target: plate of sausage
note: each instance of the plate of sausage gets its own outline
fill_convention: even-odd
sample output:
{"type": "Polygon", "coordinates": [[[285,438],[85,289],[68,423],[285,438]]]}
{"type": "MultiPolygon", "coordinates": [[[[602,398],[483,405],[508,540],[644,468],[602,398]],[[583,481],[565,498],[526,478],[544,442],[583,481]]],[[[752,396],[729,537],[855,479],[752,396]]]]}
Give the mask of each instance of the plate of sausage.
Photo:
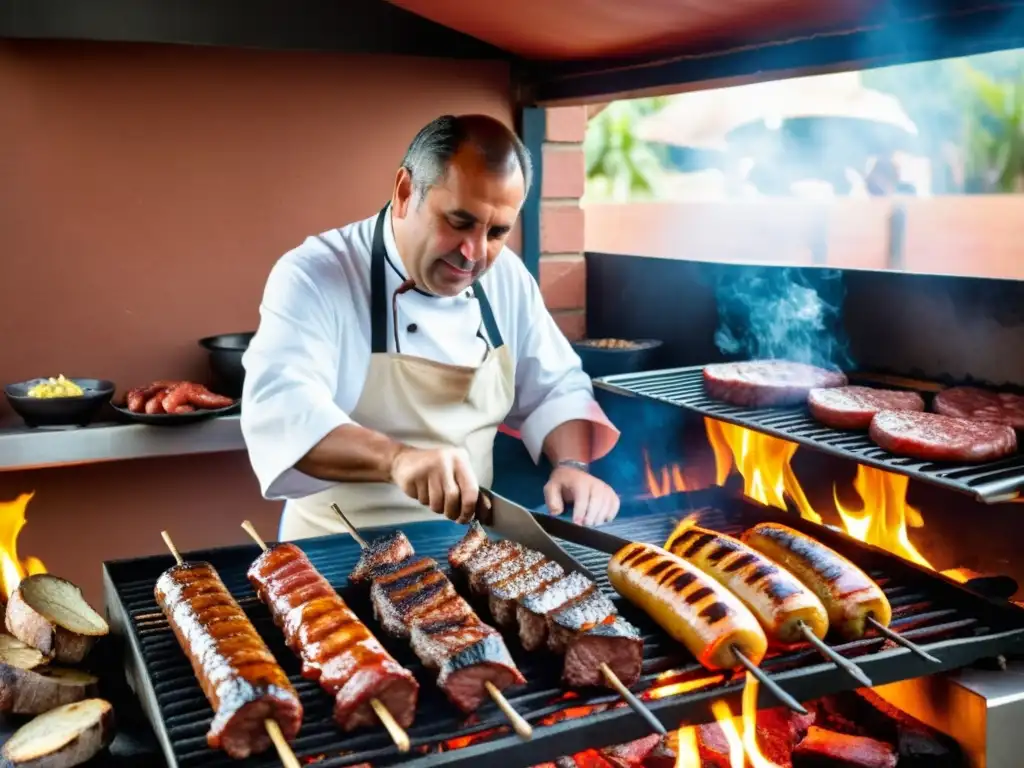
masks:
{"type": "Polygon", "coordinates": [[[122,403],[111,403],[114,410],[127,421],[152,425],[173,426],[188,424],[233,413],[239,409],[240,401],[214,393],[204,386],[195,382],[168,380],[157,380],[146,386],[134,388],[128,391],[122,403]]]}

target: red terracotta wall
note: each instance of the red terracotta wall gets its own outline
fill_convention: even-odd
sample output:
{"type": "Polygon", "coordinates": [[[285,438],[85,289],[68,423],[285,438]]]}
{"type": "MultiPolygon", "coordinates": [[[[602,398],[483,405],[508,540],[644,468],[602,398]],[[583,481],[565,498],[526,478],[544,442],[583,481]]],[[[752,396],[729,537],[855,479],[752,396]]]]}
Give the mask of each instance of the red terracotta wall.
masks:
{"type": "Polygon", "coordinates": [[[585,163],[582,143],[585,137],[587,122],[586,107],[548,108],[546,116],[546,135],[543,150],[541,229],[541,258],[539,268],[539,281],[546,304],[563,332],[572,340],[585,335],[585,314],[584,212],[580,205],[585,185],[585,163]]]}
{"type": "MultiPolygon", "coordinates": [[[[0,381],[55,374],[106,377],[126,386],[162,377],[204,377],[206,362],[195,341],[206,335],[254,328],[264,280],[274,260],[306,236],[374,213],[387,198],[401,153],[417,129],[441,112],[481,111],[512,123],[508,69],[500,64],[174,47],[101,44],[1,43],[0,58],[0,381]]],[[[38,555],[53,570],[79,582],[98,601],[101,560],[161,551],[160,528],[168,526],[183,549],[245,541],[238,522],[251,517],[267,538],[276,535],[278,505],[262,501],[244,453],[186,459],[138,461],[0,475],[0,500],[36,490],[19,544],[22,555],[38,555]]]]}

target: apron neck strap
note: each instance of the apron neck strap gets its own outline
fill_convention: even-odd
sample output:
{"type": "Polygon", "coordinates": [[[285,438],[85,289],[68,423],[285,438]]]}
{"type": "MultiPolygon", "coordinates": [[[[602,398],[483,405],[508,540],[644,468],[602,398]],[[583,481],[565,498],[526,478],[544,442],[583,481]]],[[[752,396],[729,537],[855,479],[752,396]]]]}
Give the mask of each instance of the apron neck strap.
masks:
{"type": "MultiPolygon", "coordinates": [[[[379,212],[375,225],[371,255],[370,305],[371,321],[371,353],[376,354],[388,353],[387,335],[389,299],[386,286],[386,268],[387,256],[384,238],[384,228],[390,202],[379,212]]],[[[483,325],[493,349],[503,346],[504,342],[494,316],[492,308],[484,290],[478,281],[472,285],[473,294],[479,303],[483,325]]]]}

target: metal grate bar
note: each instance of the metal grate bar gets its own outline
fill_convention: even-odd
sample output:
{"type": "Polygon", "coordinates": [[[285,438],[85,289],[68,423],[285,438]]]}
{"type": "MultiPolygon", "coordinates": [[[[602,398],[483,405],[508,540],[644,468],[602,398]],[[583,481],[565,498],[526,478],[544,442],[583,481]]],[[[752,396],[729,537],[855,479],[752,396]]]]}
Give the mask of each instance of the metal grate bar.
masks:
{"type": "Polygon", "coordinates": [[[817,450],[968,494],[985,503],[997,503],[1024,489],[1024,454],[979,465],[943,464],[896,456],[878,447],[864,434],[826,428],[812,418],[806,408],[744,408],[716,401],[706,396],[703,385],[703,366],[612,376],[594,380],[595,386],[627,396],[639,396],[691,410],[706,416],[788,440],[817,450]]]}
{"type": "MultiPolygon", "coordinates": [[[[189,554],[214,564],[294,683],[306,709],[303,728],[293,746],[300,759],[328,768],[360,764],[424,766],[471,765],[500,750],[505,764],[532,765],[585,749],[646,736],[647,726],[607,690],[583,691],[569,699],[560,686],[560,661],[545,654],[526,654],[512,637],[508,645],[529,684],[508,694],[508,700],[535,726],[534,739],[525,743],[510,733],[503,716],[490,704],[468,720],[455,713],[405,644],[378,634],[398,660],[415,673],[422,686],[417,719],[409,731],[414,747],[411,756],[400,756],[382,729],[343,734],[331,720],[331,699],[315,684],[300,677],[298,660],[287,650],[265,607],[254,599],[244,574],[258,550],[250,545],[189,554]],[[576,719],[559,719],[568,708],[595,706],[601,710],[576,719]],[[479,741],[458,749],[443,748],[445,741],[476,736],[479,741]]],[[[173,768],[214,768],[235,765],[225,754],[208,749],[204,738],[213,714],[153,597],[154,580],[172,563],[167,556],[105,564],[107,607],[115,633],[126,640],[128,674],[173,768]]],[[[857,659],[878,684],[959,666],[1024,643],[1024,612],[990,610],[984,600],[953,585],[945,592],[914,573],[892,568],[891,555],[880,560],[866,547],[859,563],[880,580],[894,605],[895,621],[944,662],[941,667],[923,662],[875,637],[836,646],[857,659]]],[[[671,673],[672,682],[709,676],[682,648],[632,606],[615,597],[618,608],[645,636],[643,678],[634,689],[638,694],[666,682],[663,673],[671,673]]],[[[763,664],[792,694],[805,700],[850,687],[849,680],[813,652],[799,650],[770,658],[763,664]]],[[[302,548],[371,628],[376,627],[366,595],[343,588],[359,548],[346,536],[301,541],[302,548]]],[[[735,701],[743,685],[738,676],[699,691],[652,700],[649,705],[668,727],[708,720],[708,703],[716,697],[735,701]]],[[[661,544],[686,510],[682,505],[657,513],[659,499],[648,517],[619,520],[610,527],[620,536],[661,544]]],[[[418,553],[446,561],[447,551],[466,529],[444,521],[403,527],[418,553]]],[[[745,506],[732,510],[702,512],[701,524],[734,532],[760,519],[745,506]]],[[[595,573],[605,574],[609,554],[566,542],[573,555],[595,573]]],[[[274,754],[249,759],[247,766],[277,766],[274,754]]],[[[613,594],[602,575],[601,586],[613,594]]]]}

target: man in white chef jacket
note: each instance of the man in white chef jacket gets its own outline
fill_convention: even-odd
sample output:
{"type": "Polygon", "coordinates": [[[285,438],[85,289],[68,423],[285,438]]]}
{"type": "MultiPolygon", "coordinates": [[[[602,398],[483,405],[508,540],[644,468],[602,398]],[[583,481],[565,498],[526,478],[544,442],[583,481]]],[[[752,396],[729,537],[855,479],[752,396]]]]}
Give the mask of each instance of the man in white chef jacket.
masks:
{"type": "Polygon", "coordinates": [[[548,510],[559,515],[572,502],[575,522],[596,526],[616,516],[620,500],[609,486],[589,473],[589,463],[610,451],[620,435],[596,403],[580,361],[544,306],[537,284],[520,259],[505,246],[531,182],[530,156],[514,133],[488,116],[448,116],[431,121],[413,140],[396,175],[391,201],[372,217],[313,237],[283,256],[272,269],[263,296],[258,330],[242,360],[246,371],[241,422],[250,458],[265,498],[286,500],[279,538],[289,540],[346,531],[329,506],[336,502],[358,528],[436,519],[439,514],[464,523],[473,519],[479,487],[491,485],[493,443],[500,423],[517,429],[535,462],[543,452],[554,467],[544,491],[548,510]]]}

